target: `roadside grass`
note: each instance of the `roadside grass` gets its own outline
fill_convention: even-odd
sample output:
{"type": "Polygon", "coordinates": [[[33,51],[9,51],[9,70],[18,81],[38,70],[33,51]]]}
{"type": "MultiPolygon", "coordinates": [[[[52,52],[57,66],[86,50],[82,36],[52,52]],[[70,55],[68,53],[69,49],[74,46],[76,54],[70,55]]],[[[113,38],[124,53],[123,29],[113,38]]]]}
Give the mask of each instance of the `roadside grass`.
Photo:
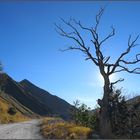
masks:
{"type": "Polygon", "coordinates": [[[87,139],[91,138],[92,133],[93,131],[89,128],[81,126],[77,126],[77,125],[73,123],[67,122],[59,118],[54,118],[48,117],[50,118],[44,118],[42,121],[41,127],[41,131],[44,137],[48,139],[87,139]]]}
{"type": "Polygon", "coordinates": [[[29,118],[23,115],[18,111],[15,111],[17,112],[13,115],[9,114],[8,111],[11,106],[10,104],[0,97],[0,124],[3,124],[16,122],[20,122],[24,121],[29,120],[29,118]]]}

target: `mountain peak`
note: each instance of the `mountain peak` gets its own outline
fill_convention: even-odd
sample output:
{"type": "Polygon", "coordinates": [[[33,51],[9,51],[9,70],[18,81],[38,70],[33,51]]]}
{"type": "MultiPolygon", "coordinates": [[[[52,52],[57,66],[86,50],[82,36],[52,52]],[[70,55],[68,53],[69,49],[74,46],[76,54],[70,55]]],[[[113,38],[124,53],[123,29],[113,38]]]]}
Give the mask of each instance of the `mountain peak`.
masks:
{"type": "Polygon", "coordinates": [[[25,84],[32,84],[29,80],[25,79],[22,80],[18,83],[25,84]]]}
{"type": "Polygon", "coordinates": [[[25,79],[24,79],[19,82],[31,82],[29,80],[25,79]]]}

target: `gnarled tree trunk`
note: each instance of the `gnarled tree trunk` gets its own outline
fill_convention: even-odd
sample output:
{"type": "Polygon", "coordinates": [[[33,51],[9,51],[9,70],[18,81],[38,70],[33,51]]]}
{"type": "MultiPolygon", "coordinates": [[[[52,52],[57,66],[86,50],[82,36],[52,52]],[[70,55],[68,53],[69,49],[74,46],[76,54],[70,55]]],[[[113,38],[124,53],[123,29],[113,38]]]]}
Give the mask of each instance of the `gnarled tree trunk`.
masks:
{"type": "Polygon", "coordinates": [[[100,104],[100,106],[101,108],[99,121],[100,121],[99,125],[100,133],[101,138],[113,138],[111,126],[109,110],[109,95],[111,91],[110,87],[110,83],[109,76],[104,76],[104,90],[103,88],[104,92],[104,95],[102,100],[100,104]]]}

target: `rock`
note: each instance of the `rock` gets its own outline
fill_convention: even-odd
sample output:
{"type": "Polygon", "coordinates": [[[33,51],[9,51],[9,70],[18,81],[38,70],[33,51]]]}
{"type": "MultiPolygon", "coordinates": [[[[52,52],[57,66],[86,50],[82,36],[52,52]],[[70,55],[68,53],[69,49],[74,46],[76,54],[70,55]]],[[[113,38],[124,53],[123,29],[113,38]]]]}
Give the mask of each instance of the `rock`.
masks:
{"type": "Polygon", "coordinates": [[[92,134],[92,139],[100,139],[99,135],[95,134],[92,134]]]}

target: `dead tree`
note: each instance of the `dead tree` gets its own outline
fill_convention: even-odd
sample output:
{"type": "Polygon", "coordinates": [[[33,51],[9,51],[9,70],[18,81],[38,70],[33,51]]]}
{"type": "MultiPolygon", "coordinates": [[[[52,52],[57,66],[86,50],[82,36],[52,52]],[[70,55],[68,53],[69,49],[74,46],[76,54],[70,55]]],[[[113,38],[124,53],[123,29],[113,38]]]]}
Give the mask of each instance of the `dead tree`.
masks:
{"type": "Polygon", "coordinates": [[[110,60],[111,56],[106,56],[104,55],[102,50],[103,44],[115,35],[115,28],[111,26],[111,32],[101,40],[98,29],[100,22],[102,16],[104,12],[104,8],[101,8],[95,18],[95,26],[89,27],[83,26],[83,24],[81,24],[81,22],[71,18],[69,19],[71,20],[67,21],[61,18],[62,23],[70,30],[70,32],[66,31],[61,25],[55,24],[56,26],[56,31],[62,36],[71,39],[75,42],[75,45],[69,47],[69,48],[60,51],[76,50],[82,52],[86,56],[85,60],[91,60],[99,69],[99,71],[103,78],[104,79],[103,96],[102,100],[100,100],[101,113],[100,116],[100,134],[102,138],[107,138],[111,137],[111,129],[108,105],[109,107],[109,96],[112,92],[112,87],[119,82],[123,81],[125,79],[120,79],[116,81],[111,83],[110,78],[111,75],[117,73],[122,72],[126,72],[131,73],[140,74],[140,68],[137,68],[131,69],[127,66],[140,62],[140,53],[135,55],[135,57],[133,61],[127,61],[125,57],[128,53],[129,54],[132,49],[137,46],[136,42],[139,36],[138,36],[133,40],[131,36],[129,36],[127,49],[118,57],[114,63],[111,63],[110,60]],[[85,40],[82,35],[82,32],[79,32],[79,28],[82,31],[84,31],[90,34],[91,36],[90,40],[92,45],[90,46],[87,45],[85,40]]]}

